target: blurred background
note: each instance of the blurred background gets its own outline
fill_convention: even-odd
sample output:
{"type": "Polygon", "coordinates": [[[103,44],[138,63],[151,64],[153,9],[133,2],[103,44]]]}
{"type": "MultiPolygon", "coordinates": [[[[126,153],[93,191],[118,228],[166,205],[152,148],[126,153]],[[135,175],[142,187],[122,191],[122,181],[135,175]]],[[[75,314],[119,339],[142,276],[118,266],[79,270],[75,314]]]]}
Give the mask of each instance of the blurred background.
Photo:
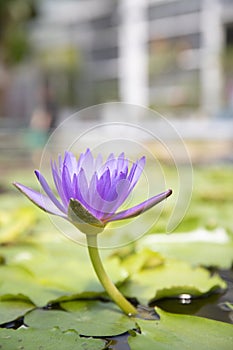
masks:
{"type": "MultiPolygon", "coordinates": [[[[52,130],[73,113],[86,107],[105,102],[117,101],[150,107],[163,115],[172,122],[187,144],[193,161],[202,163],[216,161],[232,162],[233,138],[233,0],[0,0],[0,138],[1,160],[8,163],[9,159],[27,163],[29,151],[42,148],[52,130]]],[[[156,120],[150,120],[145,116],[141,116],[142,121],[149,130],[156,128],[156,120]]],[[[83,131],[92,122],[93,116],[86,116],[78,125],[83,131]]],[[[107,119],[117,121],[115,115],[107,119]]],[[[93,117],[102,120],[102,114],[93,117]]]]}
{"type": "MultiPolygon", "coordinates": [[[[145,149],[147,158],[145,177],[135,189],[134,204],[144,201],[148,193],[152,196],[168,188],[173,188],[173,194],[165,203],[142,215],[138,221],[133,221],[134,226],[122,225],[121,235],[105,237],[114,245],[135,236],[135,232],[157,234],[156,249],[166,257],[182,259],[196,265],[230,269],[233,261],[233,188],[232,184],[233,172],[233,0],[0,0],[0,249],[0,266],[25,263],[28,271],[39,271],[32,287],[16,273],[6,270],[10,293],[22,285],[26,296],[31,287],[39,296],[47,284],[50,291],[63,283],[60,274],[62,270],[66,280],[68,275],[62,269],[66,258],[68,270],[77,265],[69,265],[73,256],[84,256],[76,253],[76,247],[67,248],[64,241],[58,242],[57,228],[44,213],[34,206],[11,185],[14,180],[36,189],[40,189],[32,170],[40,168],[50,184],[48,161],[43,170],[40,162],[44,147],[50,136],[50,146],[61,153],[82,135],[88,145],[101,145],[103,152],[112,152],[114,144],[135,160],[145,149]],[[132,105],[110,104],[89,109],[84,108],[107,102],[121,102],[132,105]],[[168,220],[172,225],[174,235],[166,235],[168,220]],[[111,122],[121,122],[115,125],[121,137],[116,138],[111,122]],[[78,118],[67,118],[79,110],[78,118]],[[55,287],[51,283],[51,276],[55,276],[55,287]],[[185,239],[182,233],[192,233],[185,239]],[[98,127],[109,122],[106,128],[98,127]],[[190,155],[190,162],[184,143],[190,155]],[[63,122],[63,127],[57,128],[63,122]]],[[[230,274],[223,277],[229,282],[229,293],[222,300],[233,303],[232,268],[230,274]]],[[[85,147],[79,147],[76,153],[84,151],[85,147]]]]}

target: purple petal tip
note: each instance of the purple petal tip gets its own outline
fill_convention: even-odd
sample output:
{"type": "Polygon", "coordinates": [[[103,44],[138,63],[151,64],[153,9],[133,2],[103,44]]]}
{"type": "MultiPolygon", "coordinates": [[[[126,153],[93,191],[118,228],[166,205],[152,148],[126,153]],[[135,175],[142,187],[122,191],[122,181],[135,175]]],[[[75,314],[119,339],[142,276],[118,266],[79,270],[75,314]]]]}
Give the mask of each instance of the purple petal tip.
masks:
{"type": "Polygon", "coordinates": [[[39,181],[40,174],[39,170],[35,170],[34,172],[36,176],[38,179],[39,181]]]}

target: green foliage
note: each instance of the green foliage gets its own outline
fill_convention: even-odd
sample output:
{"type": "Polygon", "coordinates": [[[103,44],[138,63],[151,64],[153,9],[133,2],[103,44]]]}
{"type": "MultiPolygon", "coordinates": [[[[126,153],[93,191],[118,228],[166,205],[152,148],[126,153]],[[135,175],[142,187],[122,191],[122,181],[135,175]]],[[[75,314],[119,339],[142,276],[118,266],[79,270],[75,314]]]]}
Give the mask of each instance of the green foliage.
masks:
{"type": "Polygon", "coordinates": [[[37,350],[72,350],[76,349],[89,350],[103,350],[105,347],[105,342],[99,339],[87,338],[81,338],[76,332],[70,331],[66,332],[62,332],[58,329],[51,329],[45,330],[29,328],[30,329],[26,329],[22,328],[15,331],[10,329],[0,329],[0,347],[5,350],[19,349],[30,350],[34,349],[37,350]]]}
{"type": "Polygon", "coordinates": [[[36,15],[36,1],[32,0],[0,0],[0,44],[2,56],[7,64],[15,64],[21,61],[28,54],[29,50],[29,42],[27,32],[25,25],[28,20],[36,15]]]}
{"type": "MultiPolygon", "coordinates": [[[[110,301],[97,280],[90,265],[86,247],[80,246],[60,235],[44,213],[29,204],[25,206],[26,200],[13,194],[1,196],[0,209],[0,325],[24,317],[24,322],[30,327],[13,330],[0,328],[0,345],[3,349],[11,350],[21,346],[26,350],[37,349],[104,349],[107,342],[93,337],[110,337],[130,331],[128,340],[131,350],[151,349],[168,350],[197,348],[201,350],[230,349],[232,344],[232,325],[197,317],[172,314],[159,310],[160,320],[148,320],[127,317],[110,301]]],[[[199,297],[219,288],[226,289],[226,284],[217,274],[211,275],[206,267],[212,266],[229,269],[233,261],[232,228],[232,169],[226,167],[224,171],[217,169],[198,169],[195,173],[194,191],[189,211],[175,234],[165,235],[160,234],[165,226],[167,217],[172,209],[172,204],[167,200],[166,208],[155,227],[151,228],[151,234],[142,238],[132,245],[113,252],[103,250],[104,263],[110,276],[126,296],[136,298],[146,306],[150,301],[186,293],[199,297]],[[198,229],[209,239],[201,241],[198,229]],[[218,231],[223,239],[221,244],[218,240],[218,231]],[[195,230],[189,234],[190,229],[195,230]]],[[[168,181],[173,179],[173,173],[168,171],[168,181]]],[[[144,215],[141,218],[141,226],[148,216],[144,215]]],[[[153,210],[147,213],[153,216],[153,210]]]]}
{"type": "Polygon", "coordinates": [[[55,327],[59,327],[63,331],[73,329],[82,335],[89,336],[97,336],[102,337],[118,335],[136,327],[135,325],[135,321],[124,315],[114,303],[104,303],[99,301],[89,300],[78,300],[76,301],[60,303],[62,310],[55,310],[47,311],[38,309],[31,312],[25,317],[25,323],[31,327],[43,329],[47,329],[55,327]]]}
{"type": "Polygon", "coordinates": [[[0,301],[0,324],[3,324],[19,318],[19,317],[24,316],[26,312],[34,308],[35,306],[31,303],[27,301],[21,300],[14,299],[10,300],[4,300],[0,301]]]}
{"type": "Polygon", "coordinates": [[[34,224],[35,225],[37,219],[36,214],[34,208],[26,207],[21,207],[11,212],[6,211],[0,211],[0,243],[4,244],[8,244],[14,242],[18,239],[21,239],[28,231],[29,233],[34,224]]]}
{"type": "MultiPolygon", "coordinates": [[[[226,283],[217,275],[212,276],[206,269],[199,267],[193,268],[188,263],[181,261],[169,259],[166,259],[164,263],[153,268],[146,268],[133,273],[126,285],[122,287],[124,294],[130,297],[137,297],[139,301],[143,304],[162,298],[177,296],[183,293],[190,294],[194,296],[199,296],[213,290],[220,288],[226,288],[226,283]]],[[[123,263],[127,269],[127,261],[123,263]]]]}
{"type": "MultiPolygon", "coordinates": [[[[191,200],[184,217],[178,227],[176,227],[174,232],[187,232],[203,227],[210,230],[219,227],[225,228],[228,232],[233,234],[233,224],[232,220],[233,204],[233,192],[232,179],[233,169],[231,166],[221,167],[212,167],[194,168],[193,181],[193,188],[191,200]]],[[[166,204],[165,210],[163,210],[157,223],[150,229],[150,233],[161,233],[166,232],[167,221],[172,210],[175,204],[174,199],[176,198],[171,196],[166,204]]],[[[174,191],[174,193],[179,193],[179,189],[178,185],[175,181],[176,177],[176,170],[168,167],[163,170],[166,174],[166,181],[174,191]]],[[[154,215],[152,210],[147,215],[154,215]]]]}
{"type": "MultiPolygon", "coordinates": [[[[3,258],[6,264],[0,265],[0,297],[6,295],[25,295],[34,303],[38,306],[45,306],[50,302],[62,298],[71,298],[84,295],[87,291],[89,296],[102,295],[104,291],[102,287],[96,279],[88,258],[86,249],[62,237],[59,239],[54,235],[54,240],[50,240],[42,244],[30,243],[0,247],[0,254],[3,258]]],[[[120,266],[118,258],[115,258],[106,263],[108,272],[115,283],[124,281],[128,276],[126,270],[120,266]]]]}
{"type": "Polygon", "coordinates": [[[128,340],[131,350],[151,349],[156,350],[187,350],[191,349],[208,350],[217,350],[215,349],[227,350],[231,349],[233,340],[233,329],[232,325],[222,323],[198,317],[170,314],[161,310],[157,310],[160,316],[160,321],[155,321],[155,322],[144,320],[138,320],[138,325],[140,328],[140,334],[134,333],[128,340]]]}
{"type": "Polygon", "coordinates": [[[26,32],[25,28],[21,28],[21,26],[17,25],[14,27],[10,27],[6,32],[4,45],[6,49],[5,56],[6,61],[10,63],[11,64],[15,64],[21,62],[30,51],[30,48],[28,39],[25,33],[26,32]]]}
{"type": "Polygon", "coordinates": [[[148,235],[140,241],[139,248],[143,246],[158,252],[165,258],[174,259],[185,261],[194,266],[206,266],[224,269],[230,269],[233,263],[233,241],[231,235],[227,234],[223,229],[210,231],[204,229],[191,232],[165,235],[148,235]]]}

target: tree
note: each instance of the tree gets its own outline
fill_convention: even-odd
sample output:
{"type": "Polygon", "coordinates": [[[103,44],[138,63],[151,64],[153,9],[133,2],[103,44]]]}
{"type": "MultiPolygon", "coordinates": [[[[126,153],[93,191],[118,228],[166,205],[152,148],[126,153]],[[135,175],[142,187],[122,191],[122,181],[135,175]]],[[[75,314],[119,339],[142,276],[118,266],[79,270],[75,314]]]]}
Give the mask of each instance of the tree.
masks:
{"type": "Polygon", "coordinates": [[[24,59],[26,55],[30,52],[30,47],[27,33],[26,26],[27,21],[35,17],[37,14],[36,0],[0,0],[0,61],[6,65],[13,65],[18,63],[24,59]]]}

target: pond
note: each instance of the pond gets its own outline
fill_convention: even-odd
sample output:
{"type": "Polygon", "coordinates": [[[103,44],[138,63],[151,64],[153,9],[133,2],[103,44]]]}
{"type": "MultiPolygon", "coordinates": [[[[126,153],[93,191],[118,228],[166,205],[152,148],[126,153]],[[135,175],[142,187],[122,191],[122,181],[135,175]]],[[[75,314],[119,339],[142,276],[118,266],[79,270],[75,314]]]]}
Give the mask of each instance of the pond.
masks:
{"type": "MultiPolygon", "coordinates": [[[[129,245],[110,250],[101,250],[108,273],[124,295],[133,303],[144,305],[145,310],[141,317],[127,317],[110,301],[97,280],[90,265],[86,248],[64,237],[51,222],[50,218],[28,202],[11,188],[10,182],[16,179],[16,174],[6,175],[1,184],[0,225],[0,348],[8,350],[17,349],[95,349],[136,350],[144,348],[159,349],[187,349],[191,348],[206,349],[230,349],[233,341],[233,272],[232,268],[233,256],[233,225],[232,221],[233,201],[232,175],[233,169],[229,166],[194,168],[194,189],[189,209],[179,226],[169,235],[164,234],[167,217],[172,208],[168,200],[165,208],[156,224],[150,228],[148,234],[129,245]],[[150,306],[150,312],[145,311],[150,306]]],[[[153,209],[141,217],[142,223],[154,214],[153,209]]],[[[31,175],[26,172],[20,176],[32,183],[31,175]]],[[[167,176],[173,181],[173,170],[167,167],[167,176]]]]}

